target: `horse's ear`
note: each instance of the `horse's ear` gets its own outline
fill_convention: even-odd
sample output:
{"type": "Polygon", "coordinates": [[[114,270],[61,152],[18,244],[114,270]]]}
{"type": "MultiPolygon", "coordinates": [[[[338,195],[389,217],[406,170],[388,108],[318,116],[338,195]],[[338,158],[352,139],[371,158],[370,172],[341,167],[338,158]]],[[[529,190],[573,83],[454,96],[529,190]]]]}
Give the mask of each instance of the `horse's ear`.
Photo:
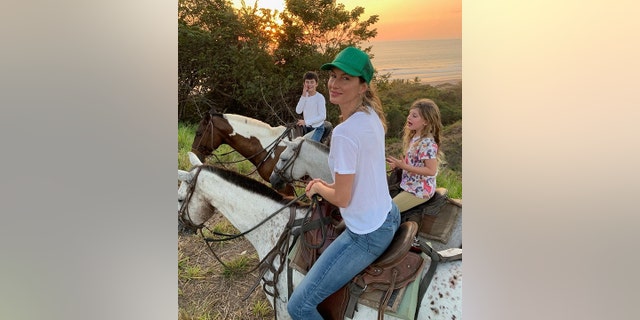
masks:
{"type": "Polygon", "coordinates": [[[198,157],[192,152],[188,152],[188,154],[191,164],[194,166],[202,165],[202,163],[198,157]]]}
{"type": "Polygon", "coordinates": [[[187,183],[191,181],[193,177],[193,173],[178,169],[178,180],[187,182],[187,183]]]}

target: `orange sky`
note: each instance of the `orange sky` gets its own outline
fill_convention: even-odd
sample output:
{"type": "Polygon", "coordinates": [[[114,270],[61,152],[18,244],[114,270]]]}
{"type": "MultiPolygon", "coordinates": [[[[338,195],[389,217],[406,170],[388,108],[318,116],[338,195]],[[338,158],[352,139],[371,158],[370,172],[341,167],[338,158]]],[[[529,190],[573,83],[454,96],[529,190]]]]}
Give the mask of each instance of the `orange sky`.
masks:
{"type": "MultiPolygon", "coordinates": [[[[461,38],[461,0],[384,0],[374,1],[352,0],[337,0],[338,3],[343,3],[348,11],[357,6],[365,7],[364,18],[377,13],[379,20],[374,26],[378,31],[378,35],[374,40],[408,40],[461,38]]],[[[258,0],[259,6],[282,11],[284,0],[258,0]]],[[[254,0],[245,0],[246,5],[253,5],[254,0]]],[[[238,7],[240,0],[231,1],[238,7]]]]}

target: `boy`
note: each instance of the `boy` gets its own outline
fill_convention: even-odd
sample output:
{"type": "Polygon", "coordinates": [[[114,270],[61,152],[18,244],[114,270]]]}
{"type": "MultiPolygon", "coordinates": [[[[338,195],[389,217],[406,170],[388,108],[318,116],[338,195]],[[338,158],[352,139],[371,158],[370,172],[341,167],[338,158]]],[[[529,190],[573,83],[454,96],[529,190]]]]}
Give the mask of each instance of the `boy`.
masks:
{"type": "Polygon", "coordinates": [[[305,73],[304,78],[303,91],[299,101],[296,107],[296,114],[303,114],[303,119],[298,119],[297,124],[303,127],[303,134],[306,134],[314,130],[311,140],[320,141],[325,130],[324,126],[324,122],[326,118],[326,109],[324,96],[316,91],[318,84],[318,76],[316,72],[310,71],[305,73]]]}

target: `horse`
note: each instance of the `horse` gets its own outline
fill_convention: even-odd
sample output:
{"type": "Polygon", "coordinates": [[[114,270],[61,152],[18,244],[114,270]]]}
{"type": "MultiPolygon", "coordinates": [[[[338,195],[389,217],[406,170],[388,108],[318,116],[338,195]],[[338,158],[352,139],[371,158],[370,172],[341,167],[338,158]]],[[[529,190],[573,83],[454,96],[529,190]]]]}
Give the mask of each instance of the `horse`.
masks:
{"type": "MultiPolygon", "coordinates": [[[[299,137],[289,141],[283,141],[285,148],[280,154],[277,162],[269,179],[271,185],[275,188],[297,181],[303,180],[307,176],[313,178],[320,178],[332,184],[333,178],[328,163],[329,148],[324,145],[303,137],[299,137]]],[[[462,216],[460,212],[457,218],[450,235],[449,239],[446,243],[436,240],[431,240],[431,245],[434,249],[439,251],[449,248],[458,248],[462,246],[462,216]]],[[[444,206],[455,206],[456,204],[448,202],[441,207],[444,209],[452,209],[444,206]]]]}
{"type": "MultiPolygon", "coordinates": [[[[198,158],[202,162],[216,150],[221,144],[227,144],[255,165],[257,173],[267,182],[279,155],[284,149],[280,142],[291,139],[292,127],[279,126],[273,127],[259,120],[237,114],[219,113],[212,109],[203,118],[199,123],[192,145],[191,150],[198,158]]],[[[275,189],[287,195],[294,195],[293,186],[284,184],[275,189]]]]}
{"type": "MultiPolygon", "coordinates": [[[[280,153],[284,150],[282,142],[301,135],[301,127],[292,125],[273,127],[266,123],[256,119],[240,115],[227,113],[223,114],[211,109],[198,124],[191,150],[203,163],[221,144],[227,144],[255,165],[257,173],[267,182],[280,153]]],[[[329,144],[332,127],[331,122],[325,121],[325,131],[321,140],[329,144]]],[[[290,184],[284,184],[275,189],[287,195],[294,195],[294,189],[290,184]]],[[[314,133],[310,132],[303,137],[310,137],[314,133]]]]}
{"type": "Polygon", "coordinates": [[[269,179],[272,187],[279,188],[288,183],[301,180],[307,176],[313,178],[319,178],[329,183],[333,183],[333,178],[328,165],[329,148],[325,145],[303,137],[298,137],[290,141],[283,141],[284,149],[280,154],[269,179]]]}
{"type": "MultiPolygon", "coordinates": [[[[224,215],[246,238],[256,250],[261,261],[268,257],[272,258],[273,270],[280,270],[284,263],[282,259],[292,241],[290,237],[283,240],[283,231],[293,216],[298,220],[305,216],[307,209],[294,204],[282,195],[261,182],[226,169],[202,164],[195,154],[189,152],[189,157],[193,166],[190,171],[178,170],[178,180],[181,181],[178,190],[178,211],[179,220],[184,221],[194,228],[200,227],[213,216],[216,209],[224,215]],[[285,243],[284,253],[280,252],[280,260],[273,256],[274,249],[285,243]]],[[[434,318],[461,319],[462,268],[460,259],[446,262],[440,262],[426,291],[421,302],[417,319],[430,319],[434,318]]],[[[266,283],[275,283],[273,288],[274,300],[269,299],[276,315],[281,319],[290,319],[286,307],[288,299],[287,291],[288,275],[286,271],[282,275],[270,274],[263,274],[261,282],[266,283]]],[[[359,303],[352,319],[375,319],[378,314],[377,310],[359,303]]],[[[304,276],[296,270],[292,270],[292,282],[295,287],[304,276]]],[[[385,319],[401,319],[389,314],[385,314],[385,319]]],[[[463,249],[457,249],[459,255],[463,249]]]]}

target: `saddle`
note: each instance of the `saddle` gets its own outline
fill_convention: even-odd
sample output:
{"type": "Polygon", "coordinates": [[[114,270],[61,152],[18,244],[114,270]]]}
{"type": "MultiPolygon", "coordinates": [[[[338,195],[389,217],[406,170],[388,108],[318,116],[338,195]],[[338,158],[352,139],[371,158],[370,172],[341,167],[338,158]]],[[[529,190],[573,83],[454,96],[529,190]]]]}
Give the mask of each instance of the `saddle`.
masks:
{"type": "MultiPolygon", "coordinates": [[[[326,120],[324,122],[324,128],[325,128],[322,136],[320,140],[321,143],[327,146],[331,145],[330,144],[331,134],[333,127],[332,123],[326,120]]],[[[298,138],[296,137],[304,136],[304,131],[302,126],[294,125],[292,128],[292,136],[290,136],[291,139],[298,138]]]]}
{"type": "Polygon", "coordinates": [[[301,227],[293,231],[294,241],[300,239],[300,244],[290,263],[290,267],[305,275],[320,255],[332,241],[336,239],[343,230],[341,226],[342,218],[339,209],[335,206],[327,201],[319,201],[313,203],[311,209],[311,215],[303,221],[301,227]]]}
{"type": "MultiPolygon", "coordinates": [[[[401,213],[401,221],[414,221],[418,223],[418,235],[428,239],[438,241],[444,243],[448,242],[460,212],[461,205],[458,201],[448,198],[446,189],[442,188],[437,188],[433,196],[428,201],[401,213]]],[[[387,178],[391,197],[393,197],[401,191],[400,184],[402,169],[395,168],[387,178]]]]}
{"type": "MultiPolygon", "coordinates": [[[[349,283],[323,301],[318,307],[318,311],[322,314],[325,319],[342,319],[346,316],[352,318],[358,301],[378,310],[380,320],[383,316],[386,308],[393,310],[399,305],[406,286],[417,278],[424,266],[425,261],[418,253],[411,251],[418,228],[417,222],[412,221],[402,223],[386,251],[373,263],[359,274],[349,283]]],[[[305,275],[321,253],[342,231],[339,226],[341,219],[338,208],[325,201],[320,201],[314,209],[311,216],[295,233],[302,239],[289,265],[305,275]]]]}
{"type": "Polygon", "coordinates": [[[402,223],[389,247],[377,260],[355,277],[347,284],[326,299],[318,306],[318,310],[325,319],[337,319],[352,318],[356,309],[357,301],[362,303],[378,310],[378,319],[383,320],[385,309],[396,307],[400,303],[405,287],[417,278],[425,264],[425,260],[417,253],[410,251],[417,231],[417,224],[412,221],[402,223]]]}

